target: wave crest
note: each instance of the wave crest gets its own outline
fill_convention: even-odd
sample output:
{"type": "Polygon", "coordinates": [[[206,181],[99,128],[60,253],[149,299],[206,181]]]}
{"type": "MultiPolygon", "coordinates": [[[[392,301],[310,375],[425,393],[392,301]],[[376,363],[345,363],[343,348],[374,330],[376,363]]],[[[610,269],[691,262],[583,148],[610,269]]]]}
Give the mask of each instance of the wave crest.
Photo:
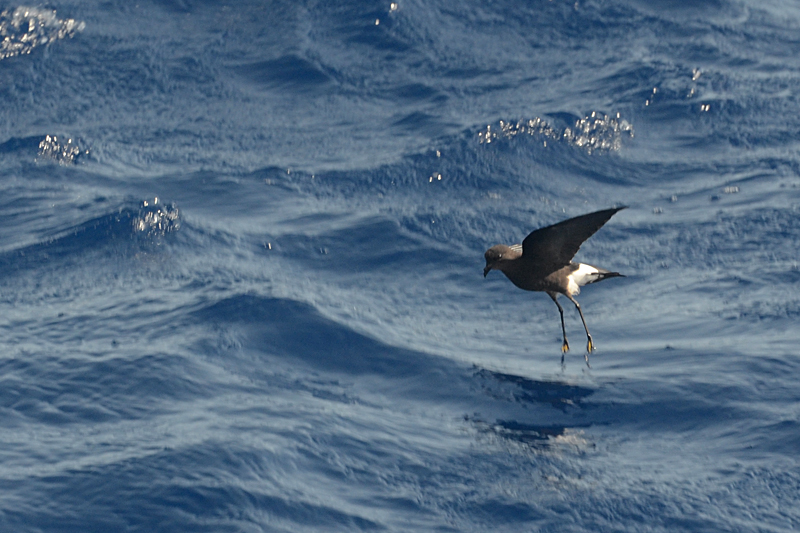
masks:
{"type": "Polygon", "coordinates": [[[622,138],[626,136],[633,137],[634,133],[632,125],[626,120],[621,118],[619,113],[614,116],[593,112],[583,118],[577,119],[573,127],[560,128],[552,126],[546,121],[539,117],[515,122],[499,121],[499,129],[489,125],[483,130],[478,133],[479,144],[489,144],[500,139],[509,139],[523,134],[544,137],[545,146],[548,139],[565,142],[573,146],[584,149],[590,153],[597,151],[618,151],[622,145],[622,138]]]}
{"type": "Polygon", "coordinates": [[[71,19],[61,20],[56,17],[56,11],[29,7],[20,6],[13,10],[3,10],[0,14],[0,60],[7,58],[31,53],[34,48],[67,37],[71,37],[85,28],[85,23],[71,19]]]}

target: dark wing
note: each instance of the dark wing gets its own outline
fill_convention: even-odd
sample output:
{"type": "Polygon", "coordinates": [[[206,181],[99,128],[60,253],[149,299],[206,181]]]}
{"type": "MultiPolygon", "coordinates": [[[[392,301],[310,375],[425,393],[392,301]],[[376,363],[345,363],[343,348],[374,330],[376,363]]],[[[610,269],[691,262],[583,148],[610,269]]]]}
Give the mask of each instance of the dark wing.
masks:
{"type": "Polygon", "coordinates": [[[550,226],[536,230],[529,234],[522,243],[523,255],[538,272],[549,273],[569,264],[581,245],[598,230],[617,212],[627,207],[623,207],[608,209],[572,218],[550,226]]]}

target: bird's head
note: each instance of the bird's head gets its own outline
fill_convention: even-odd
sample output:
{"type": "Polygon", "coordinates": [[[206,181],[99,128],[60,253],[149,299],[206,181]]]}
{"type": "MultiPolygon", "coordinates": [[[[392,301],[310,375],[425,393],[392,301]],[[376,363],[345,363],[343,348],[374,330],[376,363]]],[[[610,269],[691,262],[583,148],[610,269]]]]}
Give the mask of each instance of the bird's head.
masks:
{"type": "Polygon", "coordinates": [[[486,260],[486,265],[484,269],[484,277],[486,277],[489,271],[498,267],[499,262],[504,258],[504,254],[509,250],[508,246],[502,245],[496,245],[487,250],[484,255],[486,260]]]}

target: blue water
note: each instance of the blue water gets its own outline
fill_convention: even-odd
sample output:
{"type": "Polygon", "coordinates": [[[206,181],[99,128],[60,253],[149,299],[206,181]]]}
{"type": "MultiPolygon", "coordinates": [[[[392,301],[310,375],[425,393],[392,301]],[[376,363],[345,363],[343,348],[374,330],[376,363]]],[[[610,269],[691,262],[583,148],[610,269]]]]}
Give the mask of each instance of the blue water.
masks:
{"type": "Polygon", "coordinates": [[[430,1],[252,2],[83,0],[1,8],[0,23],[0,526],[1,532],[596,531],[633,532],[791,531],[800,529],[800,100],[800,8],[791,0],[430,1]],[[559,314],[545,294],[519,291],[497,271],[483,279],[483,251],[493,244],[519,242],[531,229],[622,203],[628,206],[583,246],[576,259],[628,275],[586,287],[579,298],[598,349],[586,367],[582,327],[574,309],[564,306],[572,350],[561,367],[559,314]]]}

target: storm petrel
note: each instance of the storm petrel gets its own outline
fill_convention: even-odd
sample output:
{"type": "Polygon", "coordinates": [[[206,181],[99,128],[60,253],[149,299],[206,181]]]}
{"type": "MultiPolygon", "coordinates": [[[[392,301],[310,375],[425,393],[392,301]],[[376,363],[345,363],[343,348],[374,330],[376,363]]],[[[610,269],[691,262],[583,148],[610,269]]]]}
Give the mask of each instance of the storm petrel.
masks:
{"type": "Polygon", "coordinates": [[[521,244],[492,246],[485,253],[486,265],[484,269],[484,277],[493,269],[502,271],[512,283],[523,290],[547,292],[557,306],[560,314],[563,338],[562,351],[562,364],[565,354],[569,349],[564,322],[563,310],[557,299],[557,294],[563,294],[575,305],[579,313],[587,335],[587,351],[585,358],[588,365],[588,356],[594,349],[593,341],[585,321],[581,307],[575,298],[582,286],[609,278],[623,276],[617,272],[612,272],[586,264],[571,262],[582,244],[606,223],[616,213],[627,206],[598,211],[569,219],[531,232],[521,244]]]}

